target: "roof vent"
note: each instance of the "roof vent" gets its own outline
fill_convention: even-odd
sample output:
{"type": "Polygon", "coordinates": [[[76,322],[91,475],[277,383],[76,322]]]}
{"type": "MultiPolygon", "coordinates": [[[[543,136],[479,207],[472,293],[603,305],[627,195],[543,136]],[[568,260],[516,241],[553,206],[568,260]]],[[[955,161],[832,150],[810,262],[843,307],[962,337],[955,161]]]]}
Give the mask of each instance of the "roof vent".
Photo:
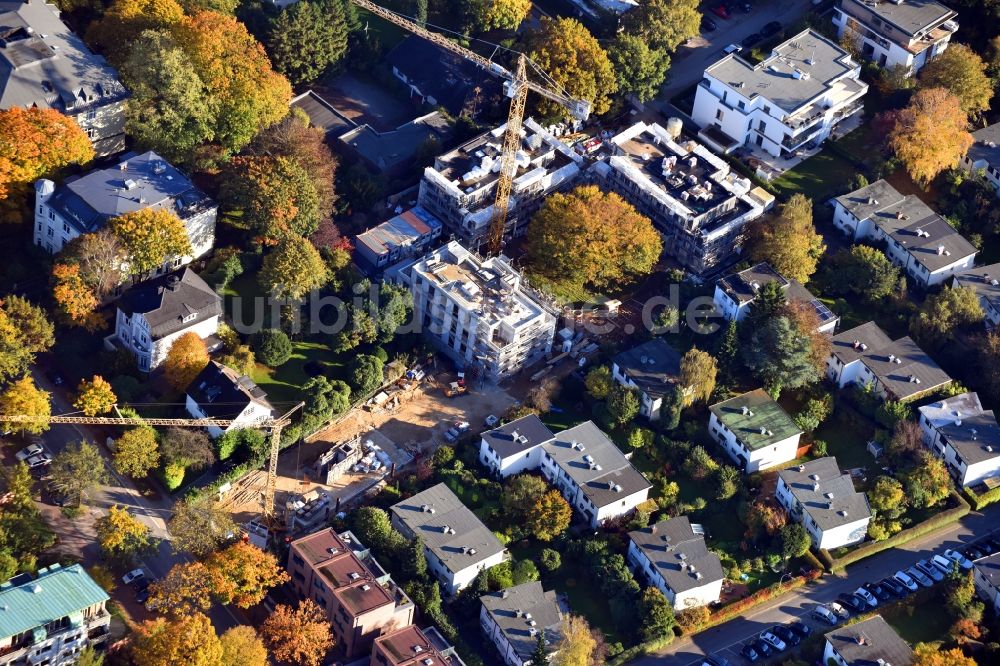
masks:
{"type": "Polygon", "coordinates": [[[828,499],[832,499],[831,500],[834,498],[834,494],[832,492],[828,492],[823,495],[828,499]]]}
{"type": "Polygon", "coordinates": [[[30,589],[33,594],[41,594],[43,590],[42,591],[42,587],[38,584],[36,583],[32,584],[32,585],[30,589]]]}
{"type": "Polygon", "coordinates": [[[848,514],[847,510],[841,510],[837,512],[842,517],[846,517],[849,515],[848,514]]]}
{"type": "Polygon", "coordinates": [[[940,255],[944,255],[946,250],[944,245],[939,245],[937,249],[937,254],[940,255]]]}
{"type": "Polygon", "coordinates": [[[335,555],[339,553],[339,549],[332,547],[331,547],[327,549],[328,554],[333,555],[335,555]]]}
{"type": "Polygon", "coordinates": [[[469,556],[476,555],[477,551],[475,548],[470,548],[469,551],[469,556]]]}
{"type": "Polygon", "coordinates": [[[361,586],[361,589],[366,592],[370,591],[371,589],[370,585],[366,584],[365,584],[361,586]]]}
{"type": "Polygon", "coordinates": [[[416,645],[412,646],[412,651],[417,654],[418,654],[423,652],[423,647],[419,645],[416,645]]]}

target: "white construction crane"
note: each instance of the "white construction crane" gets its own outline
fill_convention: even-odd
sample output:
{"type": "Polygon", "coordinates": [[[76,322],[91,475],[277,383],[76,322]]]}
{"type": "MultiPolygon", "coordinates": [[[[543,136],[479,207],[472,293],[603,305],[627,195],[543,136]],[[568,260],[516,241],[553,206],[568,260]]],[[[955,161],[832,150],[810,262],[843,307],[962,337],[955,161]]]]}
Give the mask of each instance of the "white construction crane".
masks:
{"type": "Polygon", "coordinates": [[[590,101],[574,98],[522,53],[518,53],[514,72],[439,34],[430,31],[408,19],[367,0],[351,0],[352,3],[398,26],[482,67],[493,75],[506,79],[505,94],[512,99],[503,141],[494,210],[487,238],[488,254],[497,255],[502,249],[514,176],[516,171],[516,154],[520,146],[520,139],[527,93],[532,91],[563,106],[577,120],[586,121],[590,113],[591,105],[590,101]],[[528,79],[527,73],[529,65],[548,85],[542,85],[528,79]]]}

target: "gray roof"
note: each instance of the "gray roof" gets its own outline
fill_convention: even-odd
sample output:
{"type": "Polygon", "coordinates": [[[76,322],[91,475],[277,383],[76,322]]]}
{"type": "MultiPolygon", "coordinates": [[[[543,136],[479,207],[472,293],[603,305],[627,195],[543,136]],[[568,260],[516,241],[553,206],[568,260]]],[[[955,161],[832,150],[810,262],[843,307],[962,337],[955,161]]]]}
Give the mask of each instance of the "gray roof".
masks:
{"type": "Polygon", "coordinates": [[[197,404],[203,413],[210,418],[236,418],[251,402],[256,403],[273,412],[273,408],[267,399],[266,393],[246,375],[241,375],[234,370],[213,360],[208,364],[188,387],[186,392],[197,404]]]}
{"type": "Polygon", "coordinates": [[[846,75],[857,67],[845,50],[813,30],[807,29],[775,47],[769,57],[756,65],[752,65],[735,54],[729,54],[706,69],[705,73],[728,85],[743,95],[752,98],[758,95],[770,101],[787,113],[792,113],[827,91],[834,82],[846,75]],[[795,69],[809,73],[808,77],[796,78],[795,69]]]}
{"type": "Polygon", "coordinates": [[[994,167],[1000,167],[1000,122],[998,122],[973,132],[974,143],[967,153],[967,158],[974,163],[982,161],[994,167]]]}
{"type": "Polygon", "coordinates": [[[687,516],[679,516],[656,523],[650,527],[629,532],[629,537],[648,558],[663,578],[667,586],[676,594],[723,579],[724,574],[719,557],[708,550],[703,535],[694,532],[687,516]]]}
{"type": "Polygon", "coordinates": [[[1000,553],[998,553],[976,560],[974,563],[977,568],[993,587],[1000,588],[1000,553]]]}
{"type": "Polygon", "coordinates": [[[556,591],[544,591],[541,582],[533,581],[499,591],[490,593],[480,597],[481,602],[515,651],[524,660],[529,660],[537,644],[537,633],[544,630],[546,643],[551,654],[561,639],[561,614],[556,599],[556,591]]]}
{"type": "Polygon", "coordinates": [[[537,415],[531,414],[510,422],[492,430],[481,433],[482,437],[493,450],[502,458],[506,458],[528,450],[545,442],[554,437],[553,433],[544,425],[537,415]]]}
{"type": "Polygon", "coordinates": [[[979,266],[954,275],[954,285],[966,287],[970,287],[975,290],[980,299],[985,301],[995,310],[1000,310],[1000,263],[984,266],[979,266]]]}
{"type": "Polygon", "coordinates": [[[128,154],[118,165],[92,171],[74,180],[68,180],[57,188],[48,203],[54,209],[81,234],[97,231],[111,219],[127,213],[150,208],[171,210],[183,220],[216,205],[183,174],[154,152],[150,151],[141,155],[128,154]]]}
{"type": "Polygon", "coordinates": [[[977,392],[967,392],[918,407],[919,414],[934,428],[939,428],[956,420],[965,418],[969,416],[981,413],[983,408],[977,392]]]}
{"type": "Polygon", "coordinates": [[[124,293],[117,303],[118,307],[129,316],[138,313],[143,314],[149,326],[151,337],[156,340],[196,325],[201,322],[223,314],[221,297],[188,267],[178,272],[162,275],[134,286],[124,293]]]}
{"type": "Polygon", "coordinates": [[[581,489],[585,496],[599,509],[652,486],[645,478],[629,461],[600,428],[590,420],[559,433],[543,445],[543,450],[581,489]]]}
{"type": "Polygon", "coordinates": [[[864,220],[869,218],[875,213],[885,207],[897,204],[905,197],[884,179],[880,179],[867,186],[835,198],[834,200],[851,213],[859,220],[864,220]]]}
{"type": "Polygon", "coordinates": [[[840,359],[845,365],[859,359],[865,351],[883,348],[891,344],[891,339],[875,322],[871,321],[833,336],[832,341],[832,353],[840,359]]]}
{"type": "Polygon", "coordinates": [[[932,0],[902,0],[898,2],[890,1],[883,1],[871,3],[859,3],[876,15],[894,25],[909,35],[914,36],[917,32],[935,27],[945,20],[955,15],[954,11],[943,5],[932,0]]]}
{"type": "Polygon", "coordinates": [[[799,282],[793,279],[789,280],[782,276],[768,262],[761,262],[747,269],[727,275],[719,279],[717,284],[730,299],[741,305],[754,301],[759,290],[764,286],[772,282],[777,282],[784,291],[786,299],[799,301],[813,306],[819,319],[822,324],[837,316],[830,310],[799,282]]]}
{"type": "Polygon", "coordinates": [[[437,111],[416,118],[390,131],[381,132],[366,124],[349,129],[341,134],[338,139],[352,148],[373,167],[380,171],[389,171],[409,164],[418,149],[426,141],[433,138],[442,143],[451,136],[452,130],[447,118],[437,111]]]}
{"type": "Polygon", "coordinates": [[[638,387],[643,392],[652,396],[661,396],[679,379],[681,354],[661,338],[655,338],[636,347],[618,354],[612,360],[638,387]]]}
{"type": "Polygon", "coordinates": [[[75,114],[87,108],[103,106],[127,98],[127,91],[117,78],[117,74],[102,57],[94,54],[60,19],[57,7],[42,0],[0,0],[0,108],[52,108],[64,113],[75,114]]]}
{"type": "Polygon", "coordinates": [[[856,492],[850,475],[842,473],[834,457],[822,457],[788,469],[779,470],[779,476],[799,503],[805,513],[809,514],[820,529],[827,530],[872,516],[866,495],[856,492]]]}
{"type": "Polygon", "coordinates": [[[914,654],[911,648],[888,624],[880,615],[875,615],[867,619],[852,625],[839,627],[825,634],[826,640],[846,662],[848,666],[876,666],[881,663],[879,659],[892,666],[909,666],[913,663],[914,654]]]}
{"type": "Polygon", "coordinates": [[[301,110],[309,117],[309,121],[312,126],[323,131],[328,138],[334,137],[350,128],[354,127],[355,123],[346,118],[331,104],[311,89],[291,100],[290,106],[301,110]]]}
{"type": "Polygon", "coordinates": [[[1000,428],[992,410],[984,410],[977,414],[973,414],[956,419],[938,427],[939,432],[955,450],[961,460],[970,465],[982,462],[1000,457],[1000,428]]]}
{"type": "Polygon", "coordinates": [[[885,387],[893,399],[900,400],[943,386],[951,381],[950,376],[933,361],[910,337],[906,336],[877,349],[870,348],[861,355],[862,362],[866,365],[885,387]]]}
{"type": "Polygon", "coordinates": [[[425,545],[443,564],[446,568],[454,573],[475,565],[503,551],[504,547],[492,532],[459,499],[444,483],[440,483],[390,507],[393,514],[408,527],[414,535],[422,537],[425,545]]]}

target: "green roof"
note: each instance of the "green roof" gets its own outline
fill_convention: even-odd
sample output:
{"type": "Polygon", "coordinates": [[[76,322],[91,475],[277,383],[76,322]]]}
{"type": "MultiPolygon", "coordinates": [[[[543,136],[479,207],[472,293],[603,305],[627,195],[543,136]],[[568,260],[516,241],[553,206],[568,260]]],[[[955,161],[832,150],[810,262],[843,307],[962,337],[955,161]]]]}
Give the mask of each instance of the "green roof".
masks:
{"type": "Polygon", "coordinates": [[[91,606],[107,601],[110,597],[93,580],[80,565],[76,564],[65,568],[55,565],[39,571],[36,578],[17,585],[8,582],[0,586],[0,638],[9,638],[79,612],[91,606]]]}
{"type": "Polygon", "coordinates": [[[789,415],[761,388],[713,405],[710,408],[720,422],[730,429],[749,450],[756,450],[793,436],[802,432],[789,415]]]}

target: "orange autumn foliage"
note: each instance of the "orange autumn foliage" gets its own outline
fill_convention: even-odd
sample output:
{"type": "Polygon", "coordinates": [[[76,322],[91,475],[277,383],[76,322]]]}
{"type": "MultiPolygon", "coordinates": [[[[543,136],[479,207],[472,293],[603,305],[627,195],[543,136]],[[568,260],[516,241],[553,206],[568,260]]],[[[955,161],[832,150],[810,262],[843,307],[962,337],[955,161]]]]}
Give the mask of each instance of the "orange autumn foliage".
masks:
{"type": "Polygon", "coordinates": [[[86,285],[80,274],[79,266],[72,264],[65,264],[57,263],[52,268],[53,295],[60,317],[69,325],[82,327],[89,331],[99,330],[105,323],[104,319],[96,310],[99,304],[93,290],[86,285]]]}
{"type": "Polygon", "coordinates": [[[94,151],[90,141],[74,120],[52,109],[26,109],[15,107],[0,111],[0,200],[6,198],[14,187],[24,186],[69,164],[86,162],[93,158],[94,151]]]}

